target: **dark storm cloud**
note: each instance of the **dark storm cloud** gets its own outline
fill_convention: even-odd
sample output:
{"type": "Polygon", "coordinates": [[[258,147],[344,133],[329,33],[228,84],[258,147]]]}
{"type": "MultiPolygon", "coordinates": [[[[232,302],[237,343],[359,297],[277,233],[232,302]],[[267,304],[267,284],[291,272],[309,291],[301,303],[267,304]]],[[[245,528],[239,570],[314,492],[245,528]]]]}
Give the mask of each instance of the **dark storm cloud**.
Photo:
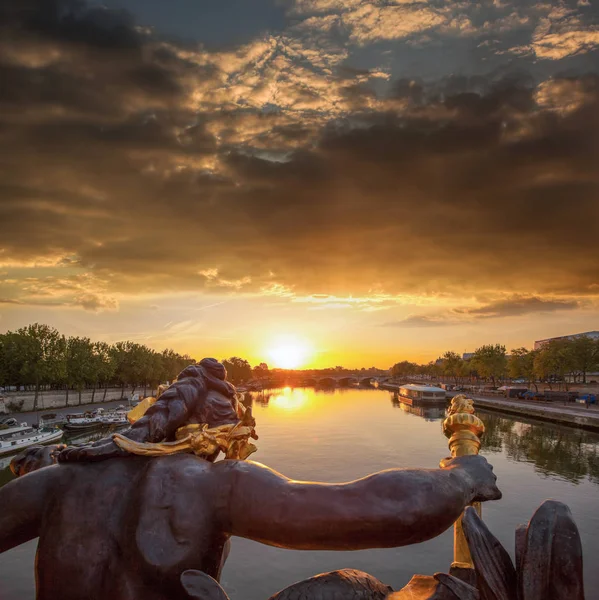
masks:
{"type": "MultiPolygon", "coordinates": [[[[434,83],[396,82],[392,94],[375,93],[378,72],[334,69],[339,56],[329,49],[318,52],[294,39],[265,39],[243,48],[215,54],[164,41],[136,27],[127,13],[88,8],[77,2],[0,2],[3,40],[0,46],[0,140],[4,149],[0,194],[1,264],[31,266],[42,260],[90,274],[92,278],[70,288],[78,305],[94,308],[114,304],[104,290],[130,292],[202,289],[255,292],[292,289],[298,293],[367,294],[371,292],[465,295],[476,289],[540,295],[593,293],[599,281],[598,191],[599,83],[595,74],[534,81],[523,77],[456,78],[434,83]]],[[[46,293],[62,299],[61,278],[42,281],[46,293]]],[[[35,282],[28,282],[26,294],[35,294],[35,282]]]]}

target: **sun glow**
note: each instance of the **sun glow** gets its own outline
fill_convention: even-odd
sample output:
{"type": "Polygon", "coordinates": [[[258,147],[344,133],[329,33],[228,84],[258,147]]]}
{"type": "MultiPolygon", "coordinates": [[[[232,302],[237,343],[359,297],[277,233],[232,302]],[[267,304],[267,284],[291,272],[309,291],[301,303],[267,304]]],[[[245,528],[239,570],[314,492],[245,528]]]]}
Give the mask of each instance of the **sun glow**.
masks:
{"type": "Polygon", "coordinates": [[[297,411],[305,407],[308,401],[308,393],[302,389],[293,389],[286,387],[283,392],[273,397],[270,401],[270,405],[284,410],[285,411],[297,411]]]}
{"type": "Polygon", "coordinates": [[[295,339],[285,339],[270,348],[267,353],[272,366],[285,369],[296,369],[305,365],[311,354],[311,348],[306,342],[295,339]]]}

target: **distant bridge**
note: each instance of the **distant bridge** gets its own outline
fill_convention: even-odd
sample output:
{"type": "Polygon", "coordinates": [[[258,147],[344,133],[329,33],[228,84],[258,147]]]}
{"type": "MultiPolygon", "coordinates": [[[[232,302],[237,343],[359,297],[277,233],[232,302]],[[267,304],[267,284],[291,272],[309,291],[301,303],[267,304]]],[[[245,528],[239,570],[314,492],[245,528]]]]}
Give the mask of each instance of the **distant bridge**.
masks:
{"type": "Polygon", "coordinates": [[[375,384],[384,384],[388,377],[345,375],[338,375],[334,376],[314,377],[282,377],[268,378],[252,381],[245,385],[240,386],[240,390],[264,389],[288,386],[303,387],[329,388],[346,387],[375,387],[375,384]]]}

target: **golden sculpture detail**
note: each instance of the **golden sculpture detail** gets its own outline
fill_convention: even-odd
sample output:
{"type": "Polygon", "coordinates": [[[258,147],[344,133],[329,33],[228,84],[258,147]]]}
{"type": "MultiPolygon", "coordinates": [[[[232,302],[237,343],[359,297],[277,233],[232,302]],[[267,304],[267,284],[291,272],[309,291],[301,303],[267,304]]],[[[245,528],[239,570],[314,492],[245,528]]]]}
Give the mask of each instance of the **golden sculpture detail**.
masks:
{"type": "Polygon", "coordinates": [[[473,400],[466,398],[463,394],[453,398],[452,402],[449,409],[449,414],[443,424],[443,428],[444,434],[449,438],[449,448],[453,457],[455,457],[478,454],[480,447],[480,438],[484,433],[485,429],[484,424],[474,413],[473,400]]]}
{"type": "MultiPolygon", "coordinates": [[[[474,413],[473,400],[467,398],[463,395],[459,395],[453,398],[449,410],[449,414],[443,423],[443,432],[449,439],[449,447],[452,457],[456,457],[479,454],[481,443],[480,439],[484,433],[485,429],[484,423],[474,413]]],[[[472,567],[472,561],[462,527],[462,515],[454,525],[454,563],[459,563],[463,566],[472,567]]],[[[480,503],[473,504],[480,516],[481,512],[480,503]]]]}
{"type": "MultiPolygon", "coordinates": [[[[137,442],[117,433],[111,437],[118,447],[132,454],[147,456],[162,456],[183,453],[193,453],[198,456],[207,457],[212,455],[218,450],[222,451],[227,459],[245,459],[257,450],[256,446],[248,440],[251,438],[258,439],[255,429],[255,421],[250,411],[237,401],[236,410],[241,422],[210,428],[205,424],[189,424],[179,428],[175,434],[176,441],[155,443],[147,442],[137,442]]],[[[127,418],[131,424],[139,420],[169,386],[160,384],[156,397],[148,397],[142,400],[135,408],[128,412],[127,418]]]]}
{"type": "Polygon", "coordinates": [[[245,459],[257,450],[256,446],[249,442],[249,438],[257,438],[253,427],[239,423],[210,428],[205,424],[193,424],[182,427],[176,431],[176,441],[155,443],[145,442],[136,442],[119,434],[113,434],[113,440],[118,446],[130,453],[145,456],[162,456],[183,453],[193,453],[198,456],[208,457],[218,450],[223,451],[227,459],[245,459]]]}

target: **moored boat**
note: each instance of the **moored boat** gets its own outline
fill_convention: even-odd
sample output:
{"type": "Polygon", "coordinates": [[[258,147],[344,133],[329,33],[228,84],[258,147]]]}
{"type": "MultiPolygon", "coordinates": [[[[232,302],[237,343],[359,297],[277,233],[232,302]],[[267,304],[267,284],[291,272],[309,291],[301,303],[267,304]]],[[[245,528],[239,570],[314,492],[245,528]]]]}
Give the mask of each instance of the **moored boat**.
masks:
{"type": "Polygon", "coordinates": [[[0,455],[10,454],[19,452],[31,446],[45,444],[57,441],[63,436],[63,432],[59,429],[54,428],[48,429],[38,429],[31,426],[26,423],[22,423],[16,426],[0,429],[0,455]]]}
{"type": "Polygon", "coordinates": [[[416,404],[408,404],[398,400],[399,409],[400,408],[405,412],[418,416],[430,421],[442,419],[446,416],[446,410],[445,405],[435,404],[428,405],[416,404]]]}
{"type": "Polygon", "coordinates": [[[66,418],[64,414],[50,413],[43,413],[39,418],[40,428],[57,427],[62,427],[66,421],[66,418]]]}
{"type": "Polygon", "coordinates": [[[414,404],[429,405],[444,405],[447,401],[447,395],[445,390],[434,386],[430,386],[413,384],[406,384],[399,387],[398,395],[401,402],[410,405],[414,404]]]}
{"type": "Polygon", "coordinates": [[[398,392],[398,388],[399,388],[398,384],[387,381],[379,381],[377,385],[375,386],[379,389],[381,389],[394,392],[398,392]]]}
{"type": "Polygon", "coordinates": [[[93,412],[81,414],[71,414],[66,416],[66,422],[63,427],[66,432],[84,432],[113,427],[120,427],[129,425],[126,412],[122,411],[117,411],[107,412],[100,408],[93,412]]]}

